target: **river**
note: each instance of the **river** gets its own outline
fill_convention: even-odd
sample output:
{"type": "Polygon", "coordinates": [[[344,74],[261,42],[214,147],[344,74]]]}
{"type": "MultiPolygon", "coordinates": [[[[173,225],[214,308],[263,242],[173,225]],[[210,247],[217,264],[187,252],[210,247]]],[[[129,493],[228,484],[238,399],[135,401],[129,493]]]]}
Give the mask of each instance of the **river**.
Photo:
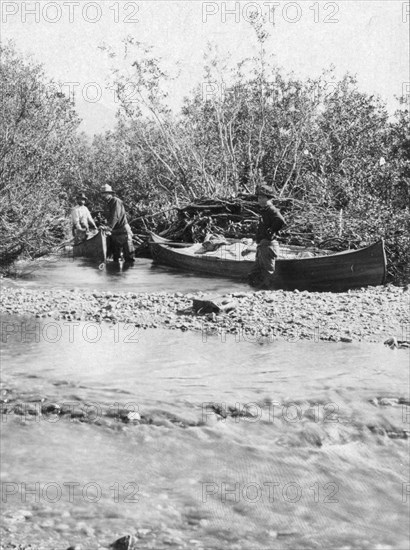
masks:
{"type": "MultiPolygon", "coordinates": [[[[407,549],[409,536],[408,516],[410,496],[408,440],[410,413],[408,402],[408,350],[391,350],[380,344],[358,344],[272,341],[265,339],[206,336],[197,333],[138,329],[119,324],[68,323],[6,315],[3,319],[1,398],[13,406],[2,417],[2,538],[5,549],[19,544],[52,550],[80,544],[82,548],[105,548],[116,539],[130,533],[138,538],[138,548],[188,548],[254,550],[310,548],[407,549]],[[29,407],[41,406],[41,402],[87,412],[86,421],[67,415],[28,414],[29,407]],[[125,423],[115,414],[119,411],[132,413],[125,423]],[[25,413],[13,414],[24,405],[25,413]]],[[[198,289],[224,291],[226,282],[152,270],[148,263],[122,274],[110,276],[93,270],[80,281],[77,275],[89,271],[86,264],[64,266],[64,262],[36,272],[18,284],[34,286],[78,286],[143,290],[182,290],[198,289]]]]}
{"type": "Polygon", "coordinates": [[[113,291],[154,292],[158,291],[175,292],[181,291],[186,292],[202,291],[207,292],[228,292],[239,291],[250,288],[240,282],[203,275],[197,275],[183,272],[173,268],[153,264],[152,259],[142,258],[136,259],[135,266],[128,269],[121,269],[113,263],[109,263],[101,269],[96,268],[95,262],[86,259],[55,256],[57,257],[38,261],[31,264],[23,264],[17,268],[17,272],[20,276],[17,285],[30,288],[74,288],[108,290],[113,291]]]}

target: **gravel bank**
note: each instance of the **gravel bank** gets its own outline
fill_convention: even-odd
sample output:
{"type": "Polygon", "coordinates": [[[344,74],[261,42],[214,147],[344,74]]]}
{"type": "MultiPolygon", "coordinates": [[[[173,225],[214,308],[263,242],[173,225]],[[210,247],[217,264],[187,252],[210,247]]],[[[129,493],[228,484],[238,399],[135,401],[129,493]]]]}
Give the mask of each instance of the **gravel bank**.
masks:
{"type": "Polygon", "coordinates": [[[30,316],[55,320],[117,323],[122,322],[145,328],[163,328],[202,331],[203,335],[219,333],[223,337],[228,334],[255,339],[264,337],[282,339],[294,342],[301,340],[314,340],[351,342],[356,341],[381,342],[392,336],[403,341],[409,341],[409,291],[400,287],[390,286],[371,287],[342,293],[321,293],[274,291],[247,292],[228,294],[218,297],[233,303],[234,309],[226,313],[209,313],[201,315],[192,310],[192,299],[205,297],[202,293],[192,294],[158,292],[154,293],[132,293],[85,291],[80,289],[62,290],[31,290],[10,286],[5,283],[0,302],[0,313],[5,314],[30,316]]]}

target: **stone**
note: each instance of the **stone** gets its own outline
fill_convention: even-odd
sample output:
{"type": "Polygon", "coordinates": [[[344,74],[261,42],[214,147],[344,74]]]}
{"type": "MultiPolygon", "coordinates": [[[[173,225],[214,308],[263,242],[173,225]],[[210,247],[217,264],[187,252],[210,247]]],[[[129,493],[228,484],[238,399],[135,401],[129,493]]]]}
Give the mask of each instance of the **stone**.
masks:
{"type": "Polygon", "coordinates": [[[398,348],[398,343],[396,338],[395,337],[391,337],[384,341],[384,345],[386,345],[390,347],[390,349],[393,349],[398,348]]]}
{"type": "Polygon", "coordinates": [[[59,404],[53,403],[47,403],[42,406],[41,411],[44,414],[59,414],[61,410],[61,408],[59,404]]]}
{"type": "Polygon", "coordinates": [[[139,413],[137,412],[129,412],[127,415],[127,420],[130,422],[139,422],[141,421],[141,417],[139,413]]]}
{"type": "Polygon", "coordinates": [[[137,548],[137,538],[132,535],[127,535],[116,540],[114,543],[110,544],[110,548],[114,550],[136,550],[137,548]]]}
{"type": "Polygon", "coordinates": [[[384,397],[379,400],[380,405],[385,406],[394,406],[398,405],[398,399],[396,398],[388,398],[384,397]]]}
{"type": "Polygon", "coordinates": [[[232,311],[237,308],[236,302],[225,299],[222,299],[209,296],[210,297],[196,298],[192,299],[192,308],[195,313],[204,314],[210,313],[214,313],[227,312],[232,311]]]}
{"type": "Polygon", "coordinates": [[[82,409],[76,408],[75,409],[71,411],[71,418],[74,418],[81,419],[86,417],[86,414],[82,409]]]}
{"type": "Polygon", "coordinates": [[[55,529],[58,531],[62,531],[62,532],[70,530],[70,526],[68,524],[60,523],[55,526],[55,529]]]}

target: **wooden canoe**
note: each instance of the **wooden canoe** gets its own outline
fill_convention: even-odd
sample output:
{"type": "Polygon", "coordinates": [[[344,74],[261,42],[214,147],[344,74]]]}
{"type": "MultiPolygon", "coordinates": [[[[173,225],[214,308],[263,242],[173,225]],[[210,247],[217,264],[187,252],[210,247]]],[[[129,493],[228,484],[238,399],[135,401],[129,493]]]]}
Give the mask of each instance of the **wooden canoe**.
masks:
{"type": "Polygon", "coordinates": [[[103,231],[99,230],[97,234],[91,236],[85,240],[73,246],[73,257],[84,257],[88,258],[93,259],[101,263],[106,261],[107,257],[107,239],[105,234],[103,231]]]}
{"type": "MultiPolygon", "coordinates": [[[[365,248],[309,257],[304,257],[299,253],[296,258],[288,257],[276,260],[276,269],[272,279],[271,289],[275,289],[323,291],[341,291],[369,285],[379,285],[385,283],[386,271],[386,259],[383,240],[365,248]]],[[[154,262],[188,271],[226,278],[239,279],[245,281],[253,266],[254,261],[242,256],[239,247],[237,256],[226,255],[222,246],[217,253],[207,254],[198,254],[198,245],[188,245],[173,243],[151,233],[150,249],[154,262]]]]}

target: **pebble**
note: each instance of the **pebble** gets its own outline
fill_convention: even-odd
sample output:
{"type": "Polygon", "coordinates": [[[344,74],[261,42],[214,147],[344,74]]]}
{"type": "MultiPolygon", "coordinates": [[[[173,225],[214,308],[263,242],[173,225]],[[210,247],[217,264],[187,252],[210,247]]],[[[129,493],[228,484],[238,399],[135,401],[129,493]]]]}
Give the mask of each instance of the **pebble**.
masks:
{"type": "Polygon", "coordinates": [[[270,335],[273,330],[276,338],[295,342],[301,340],[316,340],[349,342],[358,341],[384,341],[393,349],[407,347],[409,342],[399,340],[394,334],[399,335],[407,318],[410,292],[392,286],[353,290],[343,293],[319,293],[278,291],[260,292],[238,292],[225,295],[226,299],[235,298],[236,310],[198,317],[192,310],[192,301],[204,295],[200,292],[185,294],[181,292],[171,293],[118,293],[79,290],[68,291],[53,289],[48,291],[7,286],[7,280],[5,284],[6,291],[0,296],[0,313],[40,316],[46,316],[51,312],[54,318],[61,318],[69,321],[102,322],[111,324],[125,322],[146,328],[169,328],[173,329],[203,331],[205,327],[213,334],[218,330],[233,334],[244,330],[249,333],[270,335]]]}
{"type": "Polygon", "coordinates": [[[129,414],[128,412],[127,418],[129,422],[139,422],[141,421],[141,417],[139,413],[137,412],[130,412],[129,414]]]}
{"type": "Polygon", "coordinates": [[[137,549],[137,538],[132,535],[128,535],[118,539],[109,546],[114,550],[132,550],[137,549]]]}
{"type": "Polygon", "coordinates": [[[59,414],[59,413],[61,410],[61,408],[59,404],[55,403],[47,403],[42,406],[41,411],[44,414],[59,414]]]}
{"type": "Polygon", "coordinates": [[[67,524],[66,524],[60,523],[62,524],[58,524],[55,526],[55,530],[60,531],[66,531],[70,530],[70,526],[67,524]]]}
{"type": "Polygon", "coordinates": [[[384,345],[386,345],[390,347],[391,349],[398,348],[398,342],[396,338],[395,337],[391,337],[384,341],[384,345]]]}
{"type": "Polygon", "coordinates": [[[399,401],[398,398],[382,398],[379,400],[379,404],[383,406],[397,406],[399,401]]]}

